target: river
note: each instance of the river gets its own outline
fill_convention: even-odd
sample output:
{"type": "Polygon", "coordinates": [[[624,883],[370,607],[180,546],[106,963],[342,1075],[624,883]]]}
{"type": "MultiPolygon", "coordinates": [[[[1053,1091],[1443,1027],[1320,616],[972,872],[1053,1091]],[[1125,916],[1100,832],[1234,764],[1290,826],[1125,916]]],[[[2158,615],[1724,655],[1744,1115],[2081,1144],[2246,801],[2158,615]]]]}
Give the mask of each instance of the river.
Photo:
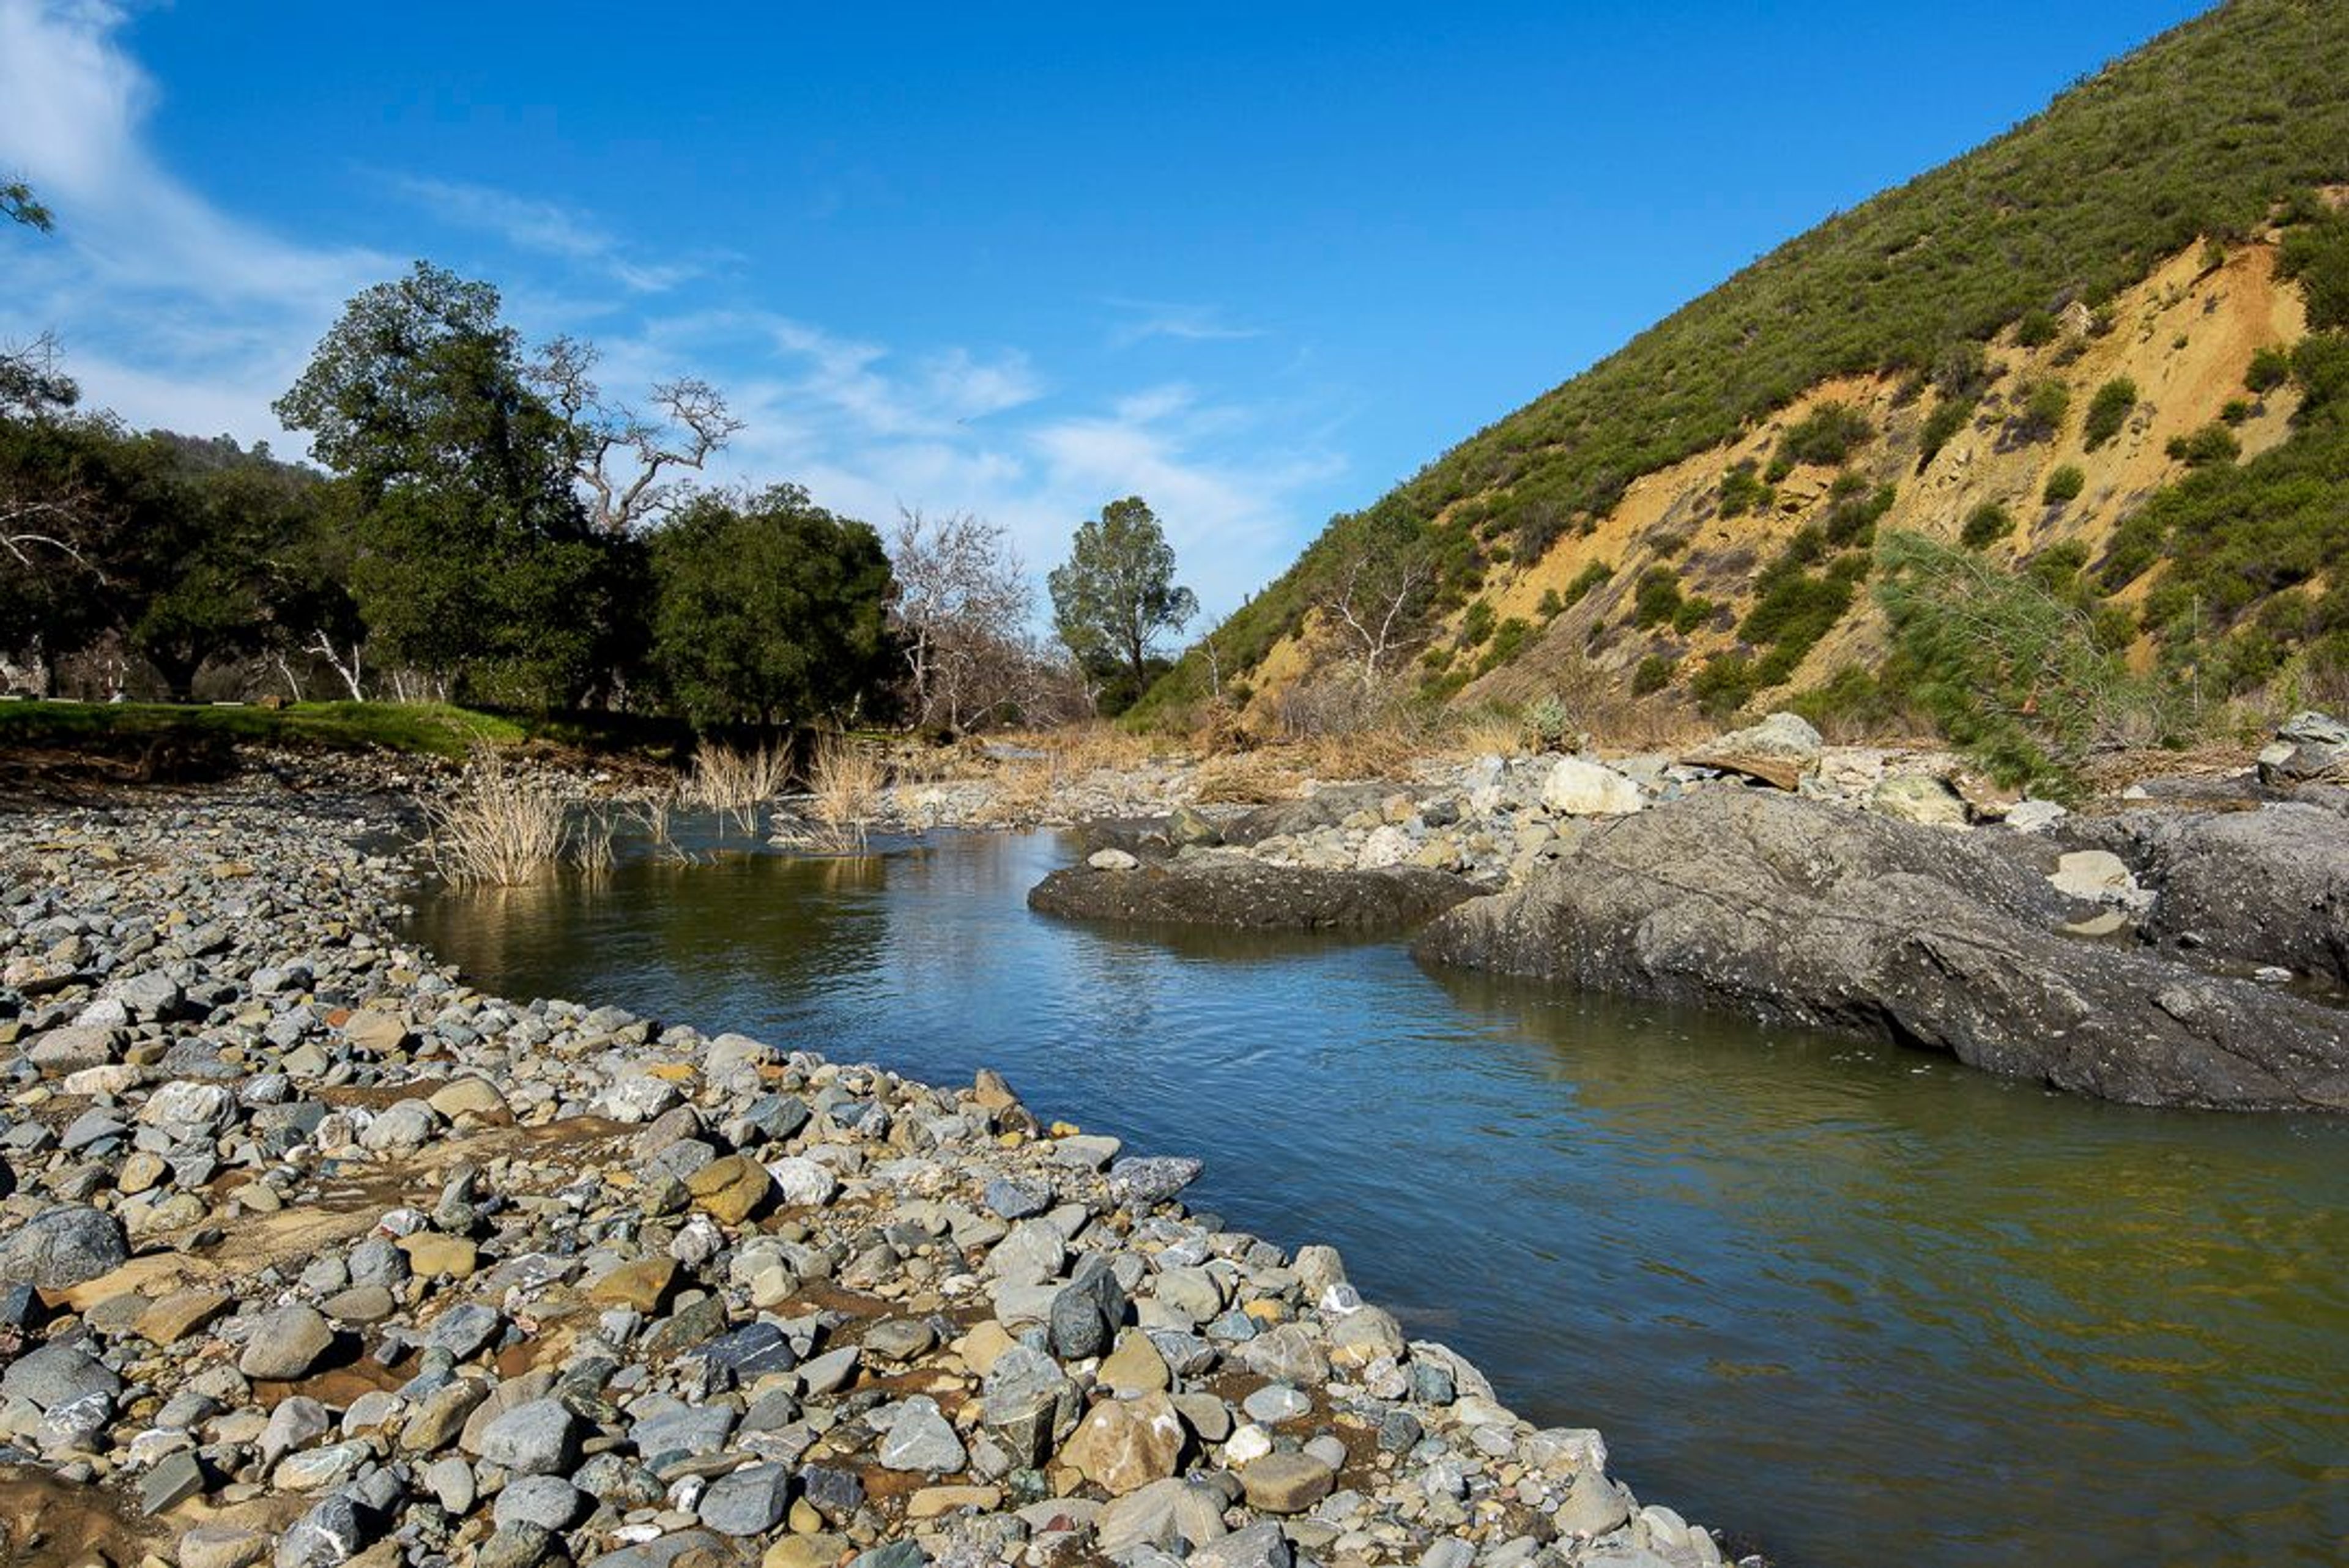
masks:
{"type": "Polygon", "coordinates": [[[1943,1057],[1421,967],[1395,944],[1117,932],[1047,921],[1024,908],[1025,890],[1076,850],[1060,836],[970,834],[843,859],[738,851],[680,866],[628,845],[613,872],[512,890],[426,891],[410,931],[492,991],[603,1003],[952,1083],[995,1067],[1040,1114],[1208,1162],[1188,1202],[1281,1243],[1333,1243],[1367,1295],[1474,1358],[1513,1408],[1538,1423],[1599,1427],[1636,1491],[1759,1545],[1789,1567],[2339,1563],[2349,1549],[2349,1119],[2135,1110],[1993,1080],[1943,1057]]]}

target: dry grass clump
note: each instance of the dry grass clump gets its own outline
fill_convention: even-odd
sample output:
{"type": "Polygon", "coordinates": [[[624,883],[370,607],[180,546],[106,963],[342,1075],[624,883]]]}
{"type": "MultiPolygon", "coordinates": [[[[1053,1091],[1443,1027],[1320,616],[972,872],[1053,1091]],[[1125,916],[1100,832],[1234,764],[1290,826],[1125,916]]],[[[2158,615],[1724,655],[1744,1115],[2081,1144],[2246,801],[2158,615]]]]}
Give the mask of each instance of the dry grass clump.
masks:
{"type": "Polygon", "coordinates": [[[457,793],[427,805],[429,854],[438,873],[453,883],[512,886],[530,881],[563,858],[567,841],[563,798],[551,785],[491,764],[476,764],[457,793]]]}
{"type": "Polygon", "coordinates": [[[1410,777],[1416,763],[1427,754],[1428,747],[1422,738],[1389,729],[1368,729],[1313,736],[1290,748],[1309,775],[1325,779],[1402,779],[1410,777]]]}
{"type": "Polygon", "coordinates": [[[826,841],[838,848],[863,847],[870,821],[877,815],[881,793],[887,782],[887,767],[876,750],[835,733],[819,740],[810,771],[811,814],[826,841]]]}
{"type": "Polygon", "coordinates": [[[1031,823],[1040,820],[1050,807],[1055,786],[1055,766],[1049,760],[1007,762],[997,774],[994,788],[994,799],[997,811],[1009,822],[1031,823]]]}
{"type": "Polygon", "coordinates": [[[1053,753],[1066,772],[1076,775],[1102,770],[1132,770],[1150,762],[1156,748],[1151,738],[1127,732],[1103,721],[1047,732],[1033,738],[1036,748],[1053,753]]]}
{"type": "Polygon", "coordinates": [[[1306,777],[1265,751],[1215,756],[1200,767],[1195,781],[1194,799],[1198,804],[1264,805],[1298,798],[1306,777]]]}
{"type": "Polygon", "coordinates": [[[755,825],[758,808],[784,791],[791,773],[791,747],[764,744],[754,750],[746,751],[704,740],[698,747],[680,793],[691,805],[732,815],[746,830],[755,825]]]}
{"type": "Polygon", "coordinates": [[[1470,756],[1514,755],[1524,748],[1527,738],[1526,722],[1520,717],[1486,708],[1464,718],[1451,735],[1453,747],[1470,756]]]}

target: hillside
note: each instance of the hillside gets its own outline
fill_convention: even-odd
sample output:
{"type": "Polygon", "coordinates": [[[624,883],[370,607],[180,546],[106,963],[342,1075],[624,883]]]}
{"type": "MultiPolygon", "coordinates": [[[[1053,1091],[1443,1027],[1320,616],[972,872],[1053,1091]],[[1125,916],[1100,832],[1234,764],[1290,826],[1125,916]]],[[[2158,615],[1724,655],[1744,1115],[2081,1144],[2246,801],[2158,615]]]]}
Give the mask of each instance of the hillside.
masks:
{"type": "Polygon", "coordinates": [[[1724,713],[1833,688],[1832,708],[1881,707],[1888,647],[1875,542],[1909,531],[1956,542],[2063,595],[2141,671],[2183,667],[2217,694],[2248,689],[2323,649],[2349,655],[2349,588],[2328,599],[2330,563],[2348,545],[2349,443],[2335,407],[2337,329],[2349,325],[2349,222],[2335,213],[2349,170],[2349,7],[2290,0],[2235,0],[2085,79],[2005,136],[1792,241],[1579,376],[1456,447],[1371,507],[1337,518],[1289,571],[1216,631],[1214,662],[1195,649],[1146,698],[1143,717],[1175,721],[1221,681],[1256,728],[1296,721],[1303,692],[1358,676],[1361,652],[1332,611],[1345,583],[1405,601],[1385,671],[1455,705],[1591,691],[1724,713]]]}

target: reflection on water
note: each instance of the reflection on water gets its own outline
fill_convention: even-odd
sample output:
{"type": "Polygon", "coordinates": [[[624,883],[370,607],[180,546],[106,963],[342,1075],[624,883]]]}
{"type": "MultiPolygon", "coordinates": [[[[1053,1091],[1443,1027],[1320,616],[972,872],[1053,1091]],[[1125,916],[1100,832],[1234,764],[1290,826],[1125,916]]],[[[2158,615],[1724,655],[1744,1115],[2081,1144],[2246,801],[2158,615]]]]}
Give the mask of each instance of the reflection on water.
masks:
{"type": "Polygon", "coordinates": [[[1210,1162],[1195,1202],[1284,1243],[1334,1242],[1360,1282],[1413,1326],[1465,1349],[1533,1419],[1600,1426],[1642,1494],[1760,1540],[1791,1564],[2337,1563],[2349,1541],[2348,1126],[2333,1121],[2137,1111],[1998,1083],[1938,1057],[1416,967],[1393,946],[1205,934],[1133,934],[1043,921],[1024,909],[1024,890],[1074,851],[1053,838],[977,836],[855,857],[795,859],[735,851],[691,867],[629,857],[604,878],[428,898],[414,934],[497,991],[574,997],[882,1063],[940,1082],[998,1067],[1039,1111],[1210,1162]]]}

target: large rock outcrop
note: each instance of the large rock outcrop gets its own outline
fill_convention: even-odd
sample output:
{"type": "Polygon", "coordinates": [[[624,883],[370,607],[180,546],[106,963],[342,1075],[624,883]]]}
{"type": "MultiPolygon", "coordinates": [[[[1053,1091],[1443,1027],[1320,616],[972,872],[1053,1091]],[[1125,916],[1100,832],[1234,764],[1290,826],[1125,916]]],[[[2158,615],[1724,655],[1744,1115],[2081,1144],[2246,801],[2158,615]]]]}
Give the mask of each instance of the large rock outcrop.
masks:
{"type": "Polygon", "coordinates": [[[1053,872],[1029,892],[1028,903],[1040,913],[1063,917],[1259,931],[1333,930],[1364,933],[1409,931],[1475,894],[1475,885],[1449,873],[1419,868],[1342,871],[1278,867],[1246,860],[1145,861],[1131,869],[1068,868],[1053,872]]]}
{"type": "Polygon", "coordinates": [[[1570,982],[1615,993],[1739,1010],[1774,1022],[1852,1030],[1950,1052],[1978,1068],[2130,1103],[2249,1109],[2349,1109],[2349,1015],[2252,981],[2218,976],[2154,953],[2077,940],[2060,929],[2072,906],[2002,834],[1947,832],[1774,793],[1718,788],[1589,830],[1562,859],[1510,892],[1466,903],[1432,923],[1415,946],[1423,960],[1570,982]]]}
{"type": "Polygon", "coordinates": [[[2109,824],[2103,836],[2159,894],[2146,922],[2147,934],[2166,945],[2183,945],[2203,954],[2287,968],[2349,985],[2349,819],[2316,805],[2283,804],[2248,810],[2187,814],[2132,813],[2109,824]]]}

